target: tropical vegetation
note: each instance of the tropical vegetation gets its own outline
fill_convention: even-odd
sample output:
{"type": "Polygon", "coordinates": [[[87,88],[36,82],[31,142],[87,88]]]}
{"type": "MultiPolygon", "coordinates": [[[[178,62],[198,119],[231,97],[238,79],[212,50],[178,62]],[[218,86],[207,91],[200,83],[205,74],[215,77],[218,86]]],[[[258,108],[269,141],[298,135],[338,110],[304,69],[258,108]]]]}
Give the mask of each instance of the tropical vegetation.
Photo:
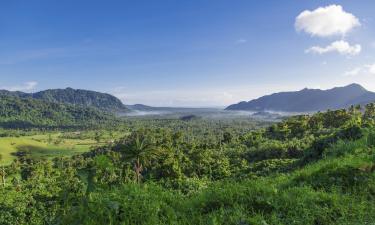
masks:
{"type": "MultiPolygon", "coordinates": [[[[138,119],[125,120],[121,130],[111,131],[106,128],[90,132],[94,140],[100,140],[98,132],[105,132],[108,138],[112,133],[113,140],[93,147],[91,151],[68,156],[61,155],[53,158],[33,157],[28,154],[19,154],[9,165],[0,160],[0,224],[262,224],[371,224],[375,219],[375,104],[369,104],[363,108],[359,107],[290,117],[281,122],[268,125],[230,121],[179,120],[151,119],[144,120],[138,119]]],[[[65,132],[64,137],[74,138],[73,133],[65,132]]]]}

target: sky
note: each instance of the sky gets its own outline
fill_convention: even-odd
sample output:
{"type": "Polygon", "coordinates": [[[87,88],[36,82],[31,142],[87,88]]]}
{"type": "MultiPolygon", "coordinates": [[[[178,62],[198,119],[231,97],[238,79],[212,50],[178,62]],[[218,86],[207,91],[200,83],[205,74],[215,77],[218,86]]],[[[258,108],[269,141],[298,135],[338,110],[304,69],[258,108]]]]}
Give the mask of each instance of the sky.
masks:
{"type": "Polygon", "coordinates": [[[167,0],[139,0],[135,1],[125,0],[0,0],[0,89],[31,92],[47,89],[68,87],[93,90],[109,93],[118,97],[126,104],[140,103],[155,106],[219,107],[245,100],[250,100],[272,92],[300,90],[306,87],[326,89],[356,82],[375,92],[375,0],[310,1],[290,0],[267,0],[263,1],[247,0],[191,0],[187,1],[167,0]]]}

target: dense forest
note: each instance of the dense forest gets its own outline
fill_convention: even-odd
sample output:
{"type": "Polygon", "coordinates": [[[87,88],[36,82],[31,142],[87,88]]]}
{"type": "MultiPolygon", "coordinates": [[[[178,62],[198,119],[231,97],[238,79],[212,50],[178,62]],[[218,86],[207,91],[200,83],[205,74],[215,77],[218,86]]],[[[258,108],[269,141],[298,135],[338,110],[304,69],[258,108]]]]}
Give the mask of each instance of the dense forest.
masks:
{"type": "Polygon", "coordinates": [[[0,224],[195,224],[278,224],[309,224],[313,225],[346,224],[371,224],[375,219],[375,104],[369,104],[364,107],[359,107],[290,117],[281,122],[265,126],[259,123],[256,130],[253,123],[192,120],[130,120],[122,124],[129,130],[112,142],[95,148],[88,152],[69,157],[59,157],[52,160],[30,158],[27,154],[21,155],[9,165],[2,164],[0,171],[1,184],[0,193],[0,224]]]}
{"type": "Polygon", "coordinates": [[[85,107],[76,105],[55,103],[29,98],[22,98],[14,96],[4,95],[0,95],[0,127],[9,128],[67,128],[90,127],[113,123],[117,120],[112,114],[90,107],[85,107]]]}
{"type": "Polygon", "coordinates": [[[52,89],[41,91],[34,93],[27,93],[15,91],[0,90],[0,95],[10,96],[24,98],[31,98],[48,102],[75,105],[73,106],[90,107],[95,108],[101,110],[112,112],[127,112],[128,110],[124,104],[117,98],[109,94],[94,91],[77,89],[67,88],[65,89],[52,89]]]}

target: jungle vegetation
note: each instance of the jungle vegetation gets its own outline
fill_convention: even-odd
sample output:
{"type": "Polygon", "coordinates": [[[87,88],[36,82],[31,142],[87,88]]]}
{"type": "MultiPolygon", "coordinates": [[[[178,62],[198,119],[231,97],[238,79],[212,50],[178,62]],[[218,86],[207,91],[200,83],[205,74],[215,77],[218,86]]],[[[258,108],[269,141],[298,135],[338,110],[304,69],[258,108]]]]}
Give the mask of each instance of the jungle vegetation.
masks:
{"type": "Polygon", "coordinates": [[[82,127],[87,128],[97,126],[98,127],[105,124],[109,126],[112,123],[116,123],[117,120],[113,114],[91,107],[86,107],[77,105],[56,103],[29,98],[22,98],[14,96],[0,95],[0,127],[7,128],[19,128],[23,129],[38,128],[52,129],[53,128],[77,128],[82,127]]]}
{"type": "Polygon", "coordinates": [[[175,224],[231,224],[235,225],[298,224],[324,225],[337,224],[372,224],[375,218],[375,104],[369,104],[364,107],[356,106],[345,109],[289,117],[281,122],[269,124],[257,124],[241,121],[205,121],[199,118],[193,120],[165,119],[146,120],[136,119],[125,120],[119,129],[102,128],[96,131],[104,133],[116,132],[112,142],[94,147],[90,151],[67,157],[62,156],[51,159],[34,158],[27,154],[20,154],[11,164],[0,163],[0,224],[175,224]]]}

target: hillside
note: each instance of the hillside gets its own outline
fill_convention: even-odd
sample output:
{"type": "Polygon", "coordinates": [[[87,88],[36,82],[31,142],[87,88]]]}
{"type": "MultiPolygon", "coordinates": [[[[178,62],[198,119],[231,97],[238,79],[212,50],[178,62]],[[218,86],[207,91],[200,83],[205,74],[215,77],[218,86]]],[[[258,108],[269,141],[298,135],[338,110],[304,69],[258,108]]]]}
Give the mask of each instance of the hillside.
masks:
{"type": "Polygon", "coordinates": [[[342,87],[336,87],[328,90],[312,89],[304,89],[299,91],[289,92],[282,92],[264,96],[248,102],[241,102],[237,104],[231,105],[226,108],[228,110],[239,110],[260,111],[269,110],[273,111],[296,112],[305,112],[324,111],[330,109],[334,109],[345,108],[351,105],[364,104],[375,101],[375,93],[369,91],[357,84],[352,84],[342,87]]]}
{"type": "Polygon", "coordinates": [[[5,90],[0,90],[0,95],[15,96],[23,98],[32,98],[55,103],[61,103],[87,107],[93,107],[98,109],[107,111],[112,112],[124,112],[128,110],[121,101],[117,98],[109,94],[93,91],[67,88],[65,89],[51,89],[34,93],[14,92],[9,91],[5,90]]]}
{"type": "Polygon", "coordinates": [[[29,98],[21,98],[12,96],[0,95],[0,127],[12,128],[55,127],[86,127],[99,125],[116,119],[111,114],[89,107],[84,107],[50,102],[29,98]]]}

